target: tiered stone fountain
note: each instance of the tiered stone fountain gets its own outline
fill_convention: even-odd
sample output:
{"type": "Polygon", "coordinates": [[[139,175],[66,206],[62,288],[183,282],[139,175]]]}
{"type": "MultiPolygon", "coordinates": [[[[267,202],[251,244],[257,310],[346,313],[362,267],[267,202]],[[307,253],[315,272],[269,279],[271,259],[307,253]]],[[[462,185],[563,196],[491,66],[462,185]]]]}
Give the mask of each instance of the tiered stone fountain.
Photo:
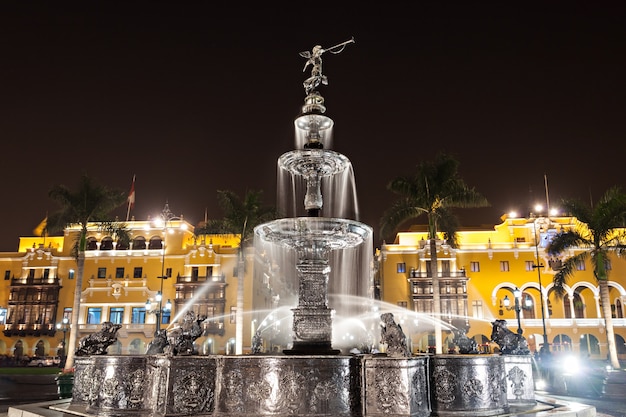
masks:
{"type": "MultiPolygon", "coordinates": [[[[99,416],[185,416],[189,415],[240,416],[399,416],[426,417],[432,415],[485,416],[509,413],[510,401],[526,406],[534,404],[530,362],[507,364],[502,355],[412,355],[399,349],[399,354],[344,354],[332,346],[332,310],[328,305],[329,280],[350,280],[351,276],[338,278],[330,260],[331,255],[371,243],[372,228],[355,220],[336,217],[324,217],[323,185],[328,178],[344,175],[350,164],[346,157],[329,149],[326,141],[334,122],[325,115],[324,100],[317,89],[328,82],[321,70],[323,52],[337,52],[354,40],[326,49],[316,46],[312,52],[303,54],[313,66],[311,77],[305,81],[306,98],[302,113],[295,121],[297,137],[305,138],[303,147],[286,153],[278,159],[279,168],[303,179],[307,186],[304,201],[306,216],[284,218],[255,227],[255,237],[268,254],[282,251],[294,254],[299,304],[293,308],[293,346],[276,355],[200,356],[174,356],[166,354],[135,356],[77,356],[74,391],[71,404],[62,410],[66,413],[99,416]],[[527,388],[507,393],[508,386],[527,388]]],[[[362,282],[355,286],[355,295],[362,296],[371,283],[362,282]]]]}

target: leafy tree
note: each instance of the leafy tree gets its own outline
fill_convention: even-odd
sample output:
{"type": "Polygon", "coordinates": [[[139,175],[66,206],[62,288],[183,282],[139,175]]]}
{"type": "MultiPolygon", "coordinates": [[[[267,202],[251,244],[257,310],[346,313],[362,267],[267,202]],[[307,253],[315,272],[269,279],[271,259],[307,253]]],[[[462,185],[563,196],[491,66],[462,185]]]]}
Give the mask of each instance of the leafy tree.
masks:
{"type": "Polygon", "coordinates": [[[425,215],[428,222],[428,234],[430,239],[436,239],[439,232],[443,233],[450,244],[455,244],[456,234],[459,224],[458,219],[452,209],[457,208],[472,208],[489,206],[488,200],[473,188],[467,186],[458,173],[459,162],[453,157],[444,153],[439,153],[433,161],[425,161],[419,164],[415,174],[410,176],[399,176],[388,183],[387,189],[401,196],[384,214],[381,220],[381,237],[387,237],[393,236],[405,221],[418,218],[425,215]]]}
{"type": "Polygon", "coordinates": [[[593,267],[593,273],[600,291],[600,303],[605,324],[610,359],[612,367],[619,368],[612,317],[611,305],[609,295],[608,279],[610,270],[606,268],[610,253],[623,258],[626,254],[626,233],[624,229],[626,217],[626,195],[617,187],[613,187],[606,192],[596,206],[590,206],[578,200],[567,200],[563,202],[564,209],[578,220],[578,227],[558,233],[548,245],[546,249],[550,255],[557,256],[570,249],[585,249],[563,260],[561,267],[553,277],[555,295],[560,299],[565,295],[567,282],[577,272],[577,264],[589,260],[593,267]]]}
{"type": "MultiPolygon", "coordinates": [[[[444,153],[439,153],[433,161],[425,161],[419,164],[415,174],[411,176],[400,176],[389,182],[387,188],[401,197],[385,212],[381,220],[381,237],[389,236],[395,233],[402,224],[408,220],[426,216],[428,223],[428,236],[430,241],[431,263],[433,282],[433,313],[437,319],[441,314],[440,296],[437,265],[437,253],[436,242],[438,233],[441,232],[450,245],[456,246],[456,233],[458,229],[459,221],[452,209],[458,208],[484,207],[490,205],[485,197],[472,188],[467,186],[458,173],[459,162],[453,157],[444,153]]],[[[437,321],[435,327],[436,353],[442,353],[441,327],[437,321]]]]}
{"type": "Polygon", "coordinates": [[[244,295],[243,291],[245,267],[244,254],[245,249],[252,240],[254,227],[277,218],[277,210],[273,207],[262,205],[262,191],[247,191],[242,200],[235,192],[225,190],[218,190],[218,203],[224,213],[223,219],[208,221],[195,234],[221,233],[238,234],[240,238],[237,272],[238,284],[236,322],[236,353],[241,355],[242,351],[244,295]]]}
{"type": "Polygon", "coordinates": [[[127,199],[125,192],[109,188],[98,184],[91,178],[83,173],[76,189],[72,190],[64,185],[53,186],[49,191],[49,197],[60,205],[59,211],[52,214],[48,219],[48,228],[52,233],[63,231],[66,226],[77,223],[81,229],[78,239],[75,244],[77,265],[74,300],[68,348],[65,369],[69,370],[73,367],[74,355],[78,326],[78,320],[84,268],[84,255],[86,247],[87,225],[91,222],[101,222],[106,221],[111,212],[122,205],[127,199]]]}

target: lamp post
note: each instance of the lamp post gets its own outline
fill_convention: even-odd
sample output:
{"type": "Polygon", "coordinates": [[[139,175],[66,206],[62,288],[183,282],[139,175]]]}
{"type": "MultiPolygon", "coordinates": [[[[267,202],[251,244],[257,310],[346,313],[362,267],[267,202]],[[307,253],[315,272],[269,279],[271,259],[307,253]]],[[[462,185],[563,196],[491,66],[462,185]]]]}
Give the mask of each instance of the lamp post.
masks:
{"type": "MultiPolygon", "coordinates": [[[[513,309],[515,311],[518,324],[517,332],[520,336],[523,332],[521,325],[521,319],[520,314],[522,307],[520,303],[520,299],[523,293],[516,287],[513,292],[514,298],[514,306],[510,307],[510,300],[507,294],[503,299],[503,303],[506,309],[509,310],[513,309]]],[[[525,301],[525,308],[530,308],[532,302],[528,297],[525,301]]]]}
{"type": "MultiPolygon", "coordinates": [[[[160,219],[158,219],[158,225],[162,226],[163,233],[162,248],[161,271],[161,275],[157,277],[161,280],[160,289],[155,298],[158,303],[158,308],[154,310],[151,310],[152,306],[151,301],[148,299],[146,303],[146,313],[152,313],[156,315],[156,325],[155,336],[160,332],[163,313],[171,310],[172,305],[169,298],[164,308],[162,303],[163,295],[163,282],[170,277],[165,271],[165,249],[166,247],[165,242],[168,229],[168,223],[174,220],[178,220],[182,221],[183,219],[182,215],[179,217],[174,215],[169,208],[168,202],[166,202],[161,214],[160,219]]],[[[185,229],[186,225],[181,222],[181,229],[185,229]]]]}
{"type": "Polygon", "coordinates": [[[62,344],[63,348],[63,355],[58,356],[62,356],[60,366],[64,368],[65,361],[66,355],[67,357],[66,350],[66,333],[70,330],[69,319],[66,317],[64,317],[61,323],[57,323],[56,326],[57,329],[63,332],[63,340],[62,344]]]}
{"type": "Polygon", "coordinates": [[[536,224],[538,219],[534,219],[533,223],[535,240],[535,248],[536,264],[533,264],[533,268],[537,269],[538,277],[539,291],[541,307],[541,314],[543,333],[543,344],[541,348],[542,353],[548,353],[550,352],[548,339],[545,320],[545,311],[543,294],[543,290],[541,278],[541,269],[545,266],[540,263],[539,256],[539,244],[540,240],[537,236],[537,231],[536,224]]]}
{"type": "Polygon", "coordinates": [[[156,324],[155,337],[160,331],[161,317],[163,313],[171,310],[171,301],[168,299],[164,307],[162,305],[162,291],[159,291],[156,296],[154,300],[158,302],[158,308],[152,310],[152,303],[150,299],[147,300],[145,306],[147,314],[156,314],[156,324]]]}

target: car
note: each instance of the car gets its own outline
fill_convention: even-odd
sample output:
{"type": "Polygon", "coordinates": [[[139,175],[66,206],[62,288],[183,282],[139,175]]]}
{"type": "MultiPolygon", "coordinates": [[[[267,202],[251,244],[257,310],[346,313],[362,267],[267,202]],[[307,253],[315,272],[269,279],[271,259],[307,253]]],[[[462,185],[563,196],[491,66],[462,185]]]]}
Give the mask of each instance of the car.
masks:
{"type": "Polygon", "coordinates": [[[49,357],[33,357],[27,365],[27,366],[31,367],[35,367],[53,366],[54,364],[53,358],[49,357]]]}

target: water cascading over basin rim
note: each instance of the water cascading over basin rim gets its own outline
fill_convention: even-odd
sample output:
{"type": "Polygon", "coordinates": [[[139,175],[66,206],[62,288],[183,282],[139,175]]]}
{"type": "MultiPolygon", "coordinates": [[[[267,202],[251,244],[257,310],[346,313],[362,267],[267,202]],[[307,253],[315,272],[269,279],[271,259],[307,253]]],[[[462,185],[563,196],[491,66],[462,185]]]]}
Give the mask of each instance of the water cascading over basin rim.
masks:
{"type": "Polygon", "coordinates": [[[306,243],[316,242],[321,243],[330,250],[343,249],[357,246],[364,242],[372,232],[371,227],[359,222],[347,219],[316,217],[298,217],[281,219],[263,224],[255,228],[255,234],[264,241],[273,243],[288,248],[294,248],[299,247],[306,243]]]}
{"type": "Polygon", "coordinates": [[[344,171],[349,166],[349,159],[343,155],[334,151],[325,149],[307,149],[303,150],[295,150],[284,153],[279,159],[279,165],[293,174],[300,175],[307,177],[313,173],[317,174],[321,177],[335,175],[344,171]]]}

